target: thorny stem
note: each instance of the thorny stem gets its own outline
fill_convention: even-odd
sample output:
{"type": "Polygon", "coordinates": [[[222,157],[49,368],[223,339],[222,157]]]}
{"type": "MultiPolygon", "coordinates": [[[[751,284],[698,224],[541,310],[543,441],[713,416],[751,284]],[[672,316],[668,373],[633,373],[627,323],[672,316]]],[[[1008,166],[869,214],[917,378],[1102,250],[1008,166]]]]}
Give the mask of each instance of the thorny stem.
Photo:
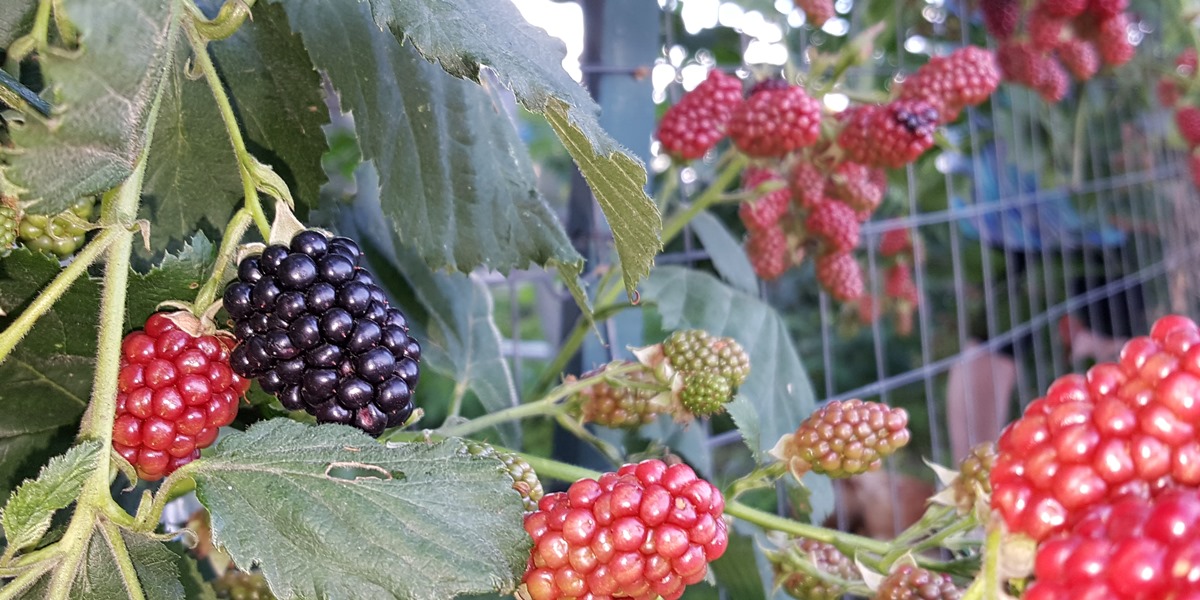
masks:
{"type": "Polygon", "coordinates": [[[198,293],[194,307],[197,315],[201,314],[215,301],[218,289],[224,278],[225,269],[235,260],[240,243],[251,223],[253,218],[250,212],[244,207],[236,212],[225,229],[212,274],[198,293]]]}
{"type": "Polygon", "coordinates": [[[437,433],[447,436],[464,436],[498,424],[530,417],[554,414],[561,411],[560,401],[590,387],[598,382],[616,377],[643,368],[640,364],[635,363],[613,367],[591,376],[560,385],[543,398],[534,401],[487,414],[463,423],[440,429],[437,433]]]}
{"type": "Polygon", "coordinates": [[[103,231],[79,252],[71,263],[54,278],[33,301],[0,335],[0,363],[4,362],[15,347],[32,328],[40,317],[47,313],[79,277],[86,273],[87,269],[108,249],[117,238],[117,232],[113,227],[103,231]]]}
{"type": "Polygon", "coordinates": [[[268,240],[270,233],[270,224],[264,212],[258,195],[256,179],[253,174],[254,159],[248,152],[234,113],[232,106],[207,49],[207,40],[198,31],[194,22],[186,21],[183,26],[189,42],[193,49],[195,64],[203,75],[212,93],[236,156],[245,198],[245,207],[250,213],[262,237],[268,240]]]}

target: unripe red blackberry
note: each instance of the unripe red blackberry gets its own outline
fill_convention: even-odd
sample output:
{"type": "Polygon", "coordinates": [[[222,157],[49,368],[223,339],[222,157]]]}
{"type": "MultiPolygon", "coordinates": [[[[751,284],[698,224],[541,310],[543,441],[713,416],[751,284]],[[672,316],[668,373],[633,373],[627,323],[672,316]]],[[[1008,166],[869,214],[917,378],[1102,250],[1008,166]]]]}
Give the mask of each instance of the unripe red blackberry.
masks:
{"type": "Polygon", "coordinates": [[[905,303],[916,305],[919,301],[919,294],[910,267],[902,263],[897,263],[887,268],[885,276],[885,295],[894,302],[905,303]]]}
{"type": "Polygon", "coordinates": [[[949,575],[937,573],[910,564],[906,564],[898,567],[882,581],[874,597],[877,600],[960,600],[963,596],[963,592],[957,588],[949,575]]]}
{"type": "MultiPolygon", "coordinates": [[[[755,231],[761,231],[778,226],[781,220],[789,210],[791,191],[785,186],[780,189],[769,192],[751,200],[743,202],[739,205],[739,217],[748,230],[755,231]]],[[[751,192],[764,183],[771,182],[785,183],[785,179],[776,172],[763,169],[748,169],[743,178],[744,189],[751,192]]]]}
{"type": "Polygon", "coordinates": [[[1189,169],[1194,186],[1200,191],[1200,153],[1196,152],[1193,152],[1189,159],[1189,169]]]}
{"type": "Polygon", "coordinates": [[[820,28],[830,19],[836,15],[834,0],[794,0],[795,6],[803,11],[809,24],[816,28],[820,28]]]}
{"type": "Polygon", "coordinates": [[[1088,0],[1040,0],[1035,10],[1046,15],[1059,18],[1071,18],[1078,17],[1087,8],[1088,0]]]}
{"type": "Polygon", "coordinates": [[[907,426],[908,416],[906,410],[877,403],[854,399],[843,401],[832,401],[818,409],[803,422],[794,433],[784,435],[770,453],[785,462],[790,470],[798,477],[810,470],[834,478],[847,477],[880,468],[882,460],[908,443],[910,436],[907,426]]]}
{"type": "Polygon", "coordinates": [[[272,245],[240,262],[237,279],[224,292],[224,307],[235,322],[235,332],[240,342],[231,355],[232,368],[241,376],[254,378],[288,410],[305,410],[320,422],[349,424],[375,437],[386,428],[402,425],[413,412],[412,396],[419,379],[420,344],[408,334],[408,321],[401,311],[389,305],[388,299],[369,271],[359,265],[363,255],[356,243],[344,237],[328,238],[316,229],[296,233],[289,246],[272,245]]]}
{"type": "Polygon", "coordinates": [[[1006,80],[1021,84],[1037,92],[1046,101],[1052,103],[1058,102],[1065,94],[1069,85],[1069,77],[1061,64],[1051,56],[1035,49],[1027,42],[1008,42],[1000,46],[997,56],[1001,70],[1006,80]]]}
{"type": "Polygon", "coordinates": [[[990,506],[1004,518],[1008,530],[1038,541],[1071,527],[1089,507],[1124,496],[1151,497],[1170,487],[1200,487],[1200,442],[1196,434],[1200,420],[1200,338],[1200,329],[1188,318],[1171,315],[1156,321],[1149,337],[1133,338],[1123,347],[1119,363],[1101,363],[1089,369],[1086,376],[1068,375],[1055,380],[1044,396],[1029,404],[1022,416],[1004,429],[997,443],[998,457],[990,475],[993,492],[990,506]]]}
{"type": "Polygon", "coordinates": [[[522,498],[527,512],[537,510],[537,504],[544,495],[543,487],[534,469],[518,454],[498,451],[488,443],[471,440],[464,440],[465,450],[471,456],[495,458],[502,462],[501,468],[513,482],[513,488],[522,498]]]}
{"type": "Polygon", "coordinates": [[[212,582],[212,586],[217,598],[224,600],[275,600],[264,576],[259,572],[250,573],[234,570],[229,570],[212,582]]]}
{"type": "Polygon", "coordinates": [[[732,338],[714,336],[703,330],[677,330],[663,342],[663,353],[674,370],[687,373],[713,372],[726,379],[735,388],[743,384],[750,371],[750,363],[748,355],[740,344],[732,338]]]}
{"type": "Polygon", "coordinates": [[[1194,106],[1185,106],[1177,109],[1175,113],[1175,122],[1181,136],[1190,148],[1200,147],[1200,107],[1194,106]]]}
{"type": "Polygon", "coordinates": [[[691,414],[700,417],[707,417],[722,412],[725,404],[732,400],[732,388],[728,379],[714,372],[702,371],[683,375],[683,385],[679,393],[680,404],[691,414]]]}
{"type": "Polygon", "coordinates": [[[810,162],[802,160],[793,165],[790,175],[790,187],[794,200],[801,209],[810,210],[818,204],[825,200],[826,180],[826,175],[820,168],[810,162]]]}
{"type": "Polygon", "coordinates": [[[821,241],[826,252],[833,253],[849,253],[858,246],[860,239],[860,227],[855,211],[846,204],[838,201],[831,200],[820,204],[811,210],[805,224],[807,232],[821,241]]]}
{"type": "Polygon", "coordinates": [[[879,251],[881,256],[887,258],[891,258],[903,255],[911,254],[913,247],[911,235],[908,229],[892,229],[881,234],[879,251]]]}
{"type": "Polygon", "coordinates": [[[837,166],[830,179],[830,195],[846,203],[856,214],[856,220],[865,221],[858,216],[862,213],[872,214],[882,202],[886,189],[886,176],[879,170],[846,160],[837,166]]]}
{"type": "Polygon", "coordinates": [[[735,146],[749,156],[773,158],[782,157],[793,151],[814,144],[820,136],[821,107],[819,102],[808,95],[802,87],[792,85],[780,80],[759,83],[744,103],[735,110],[728,125],[728,132],[735,146]]]}
{"type": "Polygon", "coordinates": [[[1099,18],[1107,18],[1112,17],[1124,12],[1129,7],[1129,0],[1089,0],[1086,11],[1099,18]]]}
{"type": "Polygon", "coordinates": [[[708,563],[722,556],[728,544],[727,526],[723,519],[724,499],[718,489],[700,478],[686,464],[667,465],[659,460],[624,465],[615,473],[606,473],[598,478],[576,481],[566,492],[547,494],[539,504],[539,510],[525,516],[525,528],[535,543],[517,597],[523,600],[564,600],[572,598],[626,598],[634,600],[677,600],[687,586],[705,578],[708,563]]]}
{"type": "Polygon", "coordinates": [[[850,161],[883,168],[898,168],[912,162],[934,144],[933,134],[940,119],[937,109],[923,100],[907,100],[901,99],[882,106],[862,106],[851,110],[838,137],[838,144],[845,152],[850,161]]]}
{"type": "Polygon", "coordinates": [[[1027,23],[1027,28],[1031,45],[1036,49],[1043,52],[1050,52],[1057,48],[1063,40],[1064,34],[1067,30],[1068,19],[1051,16],[1035,9],[1029,16],[1027,23]]]}
{"type": "Polygon", "coordinates": [[[946,56],[933,57],[927,63],[906,79],[900,87],[898,97],[925,101],[937,110],[942,124],[956,120],[964,107],[977,105],[986,101],[999,85],[1000,73],[995,54],[987,49],[974,46],[966,46],[946,56]]]}
{"type": "Polygon", "coordinates": [[[727,124],[734,108],[743,102],[741,82],[737,78],[715,69],[710,71],[705,81],[683,96],[680,101],[665,112],[658,126],[656,136],[662,144],[667,153],[677,158],[691,160],[700,158],[724,137],[727,124]]]}
{"type": "Polygon", "coordinates": [[[1021,0],[980,0],[980,8],[983,14],[986,29],[991,35],[1001,41],[1006,40],[1012,36],[1020,22],[1022,14],[1021,0]]]}
{"type": "Polygon", "coordinates": [[[1088,41],[1075,38],[1071,38],[1062,42],[1057,49],[1059,59],[1077,81],[1086,81],[1092,78],[1098,70],[1100,65],[1100,58],[1095,45],[1088,41]]]}
{"type": "Polygon", "coordinates": [[[1095,40],[1102,61],[1108,66],[1120,66],[1130,61],[1137,50],[1129,40],[1129,33],[1130,23],[1127,13],[1120,13],[1101,20],[1095,40]]]}
{"type": "Polygon", "coordinates": [[[147,481],[158,480],[200,456],[198,452],[214,443],[220,429],[234,421],[240,401],[249,387],[249,381],[239,377],[230,367],[230,348],[234,343],[227,337],[200,333],[200,320],[186,313],[157,313],[148,318],[142,330],[130,333],[123,340],[112,438],[114,450],[134,466],[140,478],[147,481]]]}
{"type": "Polygon", "coordinates": [[[67,210],[55,215],[45,215],[25,214],[18,224],[18,236],[26,247],[63,258],[73,255],[83,245],[88,231],[72,219],[87,221],[92,217],[95,203],[91,197],[81,200],[67,210]]]}
{"type": "Polygon", "coordinates": [[[1026,600],[1069,600],[1077,598],[1115,600],[1154,599],[1192,599],[1200,595],[1200,493],[1194,488],[1168,491],[1151,500],[1131,496],[1095,506],[1088,510],[1072,529],[1049,538],[1038,546],[1034,566],[1035,579],[1022,597],[1026,600]]]}
{"type": "Polygon", "coordinates": [[[991,486],[989,476],[997,458],[996,447],[993,442],[987,441],[973,447],[967,456],[963,458],[959,465],[959,474],[953,485],[955,503],[960,513],[967,513],[974,510],[980,490],[986,494],[991,494],[991,486]]]}
{"type": "Polygon", "coordinates": [[[824,580],[805,571],[800,565],[806,564],[838,580],[854,582],[861,580],[858,570],[848,557],[843,554],[832,545],[807,538],[794,538],[787,547],[777,552],[768,552],[767,557],[772,564],[776,583],[787,593],[798,600],[840,600],[847,592],[846,586],[824,580]]]}
{"type": "Polygon", "coordinates": [[[769,281],[777,279],[783,275],[790,265],[789,247],[786,233],[779,225],[760,231],[749,231],[746,242],[746,253],[757,276],[762,279],[769,281]]]}
{"type": "Polygon", "coordinates": [[[861,268],[851,253],[836,253],[819,256],[816,260],[816,278],[829,295],[839,302],[847,302],[855,300],[862,296],[864,292],[864,285],[861,268]]]}
{"type": "MultiPolygon", "coordinates": [[[[629,372],[623,377],[644,384],[636,387],[619,386],[607,381],[601,381],[580,392],[575,400],[579,403],[583,422],[593,422],[610,428],[632,428],[653,422],[657,415],[669,409],[669,405],[654,402],[662,392],[656,389],[660,384],[651,370],[645,369],[629,372]]],[[[602,372],[602,369],[584,374],[585,378],[602,372]]]]}

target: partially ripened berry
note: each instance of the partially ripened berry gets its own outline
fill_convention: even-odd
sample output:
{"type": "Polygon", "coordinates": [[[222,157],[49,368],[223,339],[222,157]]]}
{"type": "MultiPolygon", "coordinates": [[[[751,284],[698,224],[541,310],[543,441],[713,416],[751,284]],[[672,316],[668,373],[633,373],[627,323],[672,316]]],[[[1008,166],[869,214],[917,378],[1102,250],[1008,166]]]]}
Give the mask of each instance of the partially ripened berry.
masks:
{"type": "Polygon", "coordinates": [[[5,253],[15,245],[17,239],[18,230],[18,213],[15,208],[5,205],[0,205],[0,253],[5,253]]]}
{"type": "Polygon", "coordinates": [[[1176,110],[1175,115],[1175,122],[1181,136],[1188,145],[1193,148],[1200,146],[1200,107],[1194,106],[1185,106],[1176,110]]]}
{"type": "Polygon", "coordinates": [[[990,34],[999,40],[1006,40],[1014,34],[1020,22],[1022,9],[1020,0],[980,0],[980,8],[984,17],[985,27],[990,34]]]}
{"type": "Polygon", "coordinates": [[[739,205],[739,216],[748,230],[761,231],[777,226],[788,210],[790,203],[790,190],[786,187],[784,178],[774,171],[759,169],[748,169],[744,178],[744,189],[752,191],[762,184],[769,182],[775,182],[783,186],[779,189],[768,192],[751,200],[743,202],[739,205]]]}
{"type": "Polygon", "coordinates": [[[901,99],[882,106],[863,106],[851,110],[838,137],[838,143],[851,161],[881,168],[898,168],[912,162],[934,144],[933,134],[940,118],[936,108],[921,100],[905,100],[901,99]]]}
{"type": "Polygon", "coordinates": [[[991,486],[989,476],[997,456],[995,443],[989,441],[975,445],[959,464],[959,474],[953,483],[954,497],[955,503],[961,513],[968,513],[974,509],[980,493],[991,494],[991,486]]]}
{"type": "Polygon", "coordinates": [[[1130,23],[1126,13],[1121,13],[1101,21],[1095,41],[1101,58],[1104,63],[1111,66],[1120,66],[1130,61],[1134,56],[1136,49],[1130,41],[1128,34],[1130,23]]]}
{"type": "Polygon", "coordinates": [[[1055,103],[1063,98],[1069,86],[1070,77],[1061,64],[1050,55],[1035,49],[1029,42],[1007,42],[999,47],[997,54],[998,63],[1006,80],[1021,84],[1037,92],[1046,102],[1055,103]]]}
{"type": "Polygon", "coordinates": [[[678,158],[690,160],[700,158],[724,137],[727,124],[734,108],[742,103],[742,89],[740,80],[719,70],[711,70],[704,81],[681,98],[679,102],[665,112],[658,126],[656,135],[668,154],[678,158]]]}
{"type": "Polygon", "coordinates": [[[756,157],[780,157],[816,142],[820,133],[821,106],[819,102],[808,95],[803,88],[780,81],[759,86],[734,112],[729,123],[728,132],[735,146],[748,155],[756,157]]]}
{"type": "Polygon", "coordinates": [[[714,336],[703,330],[693,329],[676,331],[663,342],[663,354],[675,370],[685,373],[713,372],[726,379],[735,388],[743,384],[750,371],[749,356],[738,342],[732,338],[714,336]]]}
{"type": "Polygon", "coordinates": [[[858,246],[860,235],[860,227],[855,211],[846,204],[838,201],[828,201],[818,205],[811,210],[805,224],[808,233],[818,238],[822,243],[825,251],[833,253],[844,252],[849,252],[858,246]]]}
{"type": "Polygon", "coordinates": [[[886,175],[879,170],[849,161],[844,161],[836,167],[829,181],[829,188],[831,196],[844,202],[855,211],[857,220],[864,221],[863,214],[868,216],[876,210],[882,202],[886,189],[886,175]]]}
{"type": "Polygon", "coordinates": [[[494,458],[501,462],[501,469],[513,482],[513,489],[517,491],[524,503],[526,511],[537,511],[537,504],[544,495],[543,487],[534,469],[520,455],[507,452],[500,452],[488,443],[471,440],[466,440],[465,445],[466,452],[472,456],[494,458]]]}
{"type": "Polygon", "coordinates": [[[790,187],[793,198],[800,208],[808,210],[825,200],[826,176],[819,167],[810,162],[801,160],[793,165],[790,175],[790,187]]]}
{"type": "Polygon", "coordinates": [[[797,477],[810,471],[836,478],[855,475],[880,468],[883,459],[908,443],[911,434],[907,428],[908,415],[904,409],[890,407],[880,403],[852,399],[844,401],[832,401],[819,408],[802,423],[794,433],[784,435],[770,454],[782,460],[797,477]]]}
{"type": "Polygon", "coordinates": [[[1038,541],[1072,526],[1087,508],[1126,495],[1147,498],[1171,487],[1200,487],[1200,439],[1196,434],[1200,418],[1200,330],[1191,320],[1180,316],[1166,316],[1155,323],[1150,336],[1134,338],[1125,344],[1118,363],[1100,363],[1089,369],[1086,376],[1068,375],[1057,379],[1042,397],[1029,404],[1022,417],[1007,426],[997,442],[998,458],[990,476],[993,491],[991,505],[1004,519],[1008,530],[1038,541]]]}
{"type": "Polygon", "coordinates": [[[20,221],[18,228],[18,235],[23,244],[32,249],[64,258],[73,255],[84,243],[88,231],[78,221],[88,221],[93,214],[94,202],[93,198],[84,198],[67,210],[56,215],[47,215],[25,214],[20,221]]]}
{"type": "Polygon", "coordinates": [[[862,580],[858,570],[850,559],[830,544],[807,538],[797,538],[789,542],[788,546],[776,552],[770,552],[766,554],[772,564],[776,583],[787,593],[798,600],[840,600],[848,591],[844,585],[838,585],[838,581],[854,582],[862,580]],[[810,566],[822,573],[830,576],[829,580],[823,579],[806,571],[803,566],[810,566]]]}
{"type": "Polygon", "coordinates": [[[236,415],[239,403],[249,387],[249,381],[241,378],[230,368],[230,349],[234,342],[226,336],[198,335],[184,329],[199,329],[199,320],[186,314],[155,313],[147,320],[142,330],[131,332],[123,339],[113,431],[113,449],[135,467],[140,478],[149,481],[158,480],[199,456],[199,451],[215,442],[220,428],[230,424],[236,415]]]}
{"type": "Polygon", "coordinates": [[[1086,81],[1092,78],[1098,70],[1100,65],[1100,60],[1098,52],[1094,44],[1088,41],[1074,38],[1063,41],[1057,49],[1059,59],[1077,81],[1086,81]]]}
{"type": "Polygon", "coordinates": [[[1124,12],[1128,8],[1129,0],[1089,0],[1087,11],[1098,17],[1103,18],[1112,17],[1124,12]]]}
{"type": "MultiPolygon", "coordinates": [[[[591,422],[608,427],[617,428],[633,428],[652,422],[659,413],[670,407],[653,402],[661,392],[655,387],[661,385],[650,369],[628,372],[624,377],[642,385],[634,386],[622,386],[606,381],[600,381],[580,392],[577,397],[583,422],[591,422]]],[[[595,371],[583,375],[587,377],[600,373],[595,371]]]]}
{"type": "Polygon", "coordinates": [[[266,392],[274,394],[286,410],[305,410],[322,423],[343,423],[377,437],[385,428],[403,425],[414,411],[412,397],[419,379],[420,344],[410,336],[406,316],[391,305],[369,271],[359,265],[363,254],[356,243],[344,237],[329,238],[317,230],[297,232],[288,246],[274,244],[240,262],[237,279],[225,290],[223,306],[235,323],[234,331],[240,342],[231,355],[232,368],[240,375],[256,379],[266,392]]]}
{"type": "Polygon", "coordinates": [[[746,253],[757,276],[762,279],[768,281],[778,279],[790,266],[788,241],[787,235],[779,225],[760,231],[750,231],[746,241],[746,253]]]}
{"type": "Polygon", "coordinates": [[[1071,530],[1052,537],[1039,544],[1034,564],[1035,580],[1022,597],[1026,600],[1061,600],[1102,598],[1106,600],[1163,599],[1191,599],[1200,596],[1200,502],[1200,493],[1195,489],[1169,491],[1151,500],[1135,497],[1128,497],[1091,508],[1071,530]]]}
{"type": "Polygon", "coordinates": [[[714,415],[724,410],[724,405],[732,399],[732,388],[728,379],[715,372],[703,371],[686,374],[683,378],[683,385],[679,394],[680,404],[692,415],[703,417],[714,415]]]}
{"type": "Polygon", "coordinates": [[[624,598],[632,600],[677,600],[687,586],[703,580],[709,563],[723,555],[729,542],[723,517],[724,501],[720,491],[682,463],[668,466],[658,459],[624,465],[615,473],[606,473],[598,478],[577,480],[567,491],[543,496],[538,511],[525,515],[525,529],[535,543],[517,597],[523,600],[560,600],[590,598],[624,598]]]}
{"type": "Polygon", "coordinates": [[[816,260],[816,275],[819,282],[829,295],[841,302],[848,302],[858,299],[864,292],[864,286],[861,268],[851,253],[836,253],[819,256],[816,260]]]}
{"type": "Polygon", "coordinates": [[[834,0],[794,0],[796,7],[800,9],[805,13],[808,23],[817,28],[821,27],[830,19],[836,15],[834,0]]]}
{"type": "Polygon", "coordinates": [[[949,575],[938,573],[909,564],[905,564],[898,567],[881,582],[874,596],[875,600],[960,600],[963,596],[962,590],[958,589],[949,575]]]}
{"type": "Polygon", "coordinates": [[[903,302],[915,305],[919,302],[919,292],[914,281],[911,269],[908,265],[900,263],[889,266],[885,274],[885,295],[894,302],[903,302]]]}
{"type": "Polygon", "coordinates": [[[1036,49],[1043,52],[1049,52],[1057,48],[1064,38],[1064,34],[1067,32],[1068,19],[1054,17],[1035,9],[1029,16],[1026,27],[1031,45],[1036,49]]]}
{"type": "Polygon", "coordinates": [[[248,573],[236,570],[229,570],[212,582],[212,586],[217,598],[224,600],[275,600],[264,576],[259,572],[248,573]]]}
{"type": "Polygon", "coordinates": [[[912,253],[913,248],[911,236],[908,229],[892,229],[881,233],[879,251],[881,256],[889,258],[912,253]]]}
{"type": "Polygon", "coordinates": [[[898,97],[926,101],[938,111],[942,123],[955,121],[963,108],[983,103],[996,89],[1000,81],[1000,74],[995,54],[989,50],[975,46],[966,46],[946,56],[934,57],[905,80],[900,87],[898,97]]]}

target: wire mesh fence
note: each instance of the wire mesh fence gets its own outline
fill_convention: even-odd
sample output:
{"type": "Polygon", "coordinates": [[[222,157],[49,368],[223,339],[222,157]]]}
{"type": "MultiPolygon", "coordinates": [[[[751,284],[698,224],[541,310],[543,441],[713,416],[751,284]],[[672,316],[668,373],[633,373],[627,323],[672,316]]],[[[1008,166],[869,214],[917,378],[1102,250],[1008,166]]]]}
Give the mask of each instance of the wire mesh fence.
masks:
{"type": "MultiPolygon", "coordinates": [[[[907,407],[913,415],[914,445],[905,457],[887,462],[892,499],[901,498],[906,474],[915,473],[921,456],[946,465],[963,457],[972,444],[995,439],[1002,427],[1061,374],[1082,371],[1094,362],[1113,359],[1121,341],[1146,332],[1154,318],[1172,312],[1195,314],[1200,310],[1200,197],[1187,179],[1185,156],[1168,145],[1169,115],[1146,100],[1148,85],[1121,86],[1102,78],[1077,90],[1060,111],[1050,108],[1031,93],[1005,85],[985,108],[973,108],[946,133],[950,142],[927,163],[892,173],[886,205],[862,230],[867,292],[877,299],[886,293],[879,241],[888,231],[907,230],[917,247],[912,267],[918,300],[910,334],[898,334],[896,324],[878,317],[857,323],[857,307],[840,306],[814,284],[811,265],[775,283],[761,285],[759,293],[785,315],[820,400],[864,398],[907,407]]],[[[895,2],[893,49],[851,75],[847,81],[911,72],[932,54],[943,54],[971,41],[965,21],[973,17],[971,2],[895,2]]],[[[559,345],[563,307],[571,305],[538,272],[490,279],[510,313],[508,352],[520,381],[523,361],[546,361],[559,345]],[[544,327],[521,333],[521,295],[532,294],[544,327]]],[[[635,64],[604,64],[596,47],[584,53],[583,73],[594,90],[605,78],[642,79],[658,65],[671,65],[674,83],[660,91],[658,100],[669,102],[683,92],[679,75],[688,65],[736,70],[744,76],[772,69],[761,65],[715,64],[710,50],[681,50],[683,3],[661,0],[656,43],[660,55],[635,64]]],[[[803,65],[804,49],[847,40],[863,30],[867,3],[840,0],[840,21],[813,35],[796,17],[765,3],[744,2],[737,10],[777,11],[784,44],[794,60],[803,65]]],[[[609,235],[587,197],[569,203],[576,244],[589,259],[593,279],[608,268],[609,235]]],[[[711,176],[712,160],[662,174],[657,185],[678,185],[684,200],[711,176]]],[[[689,233],[657,262],[708,268],[709,255],[689,233]]],[[[640,339],[622,339],[614,323],[601,326],[608,356],[580,360],[577,369],[609,359],[640,339]]],[[[1147,18],[1131,33],[1146,56],[1159,53],[1153,34],[1160,25],[1147,18]]],[[[598,2],[584,2],[585,30],[593,41],[606,34],[598,2]]],[[[707,444],[714,452],[741,441],[734,430],[710,436],[707,444]]],[[[853,526],[841,500],[836,521],[844,528],[853,526]]],[[[1122,72],[1124,81],[1150,81],[1151,74],[1122,72]]],[[[755,41],[744,34],[737,39],[741,57],[755,41]]],[[[894,532],[904,527],[902,510],[891,511],[894,532]]],[[[639,109],[653,113],[656,99],[647,93],[639,109]]],[[[650,162],[662,172],[663,161],[649,154],[650,162]]]]}

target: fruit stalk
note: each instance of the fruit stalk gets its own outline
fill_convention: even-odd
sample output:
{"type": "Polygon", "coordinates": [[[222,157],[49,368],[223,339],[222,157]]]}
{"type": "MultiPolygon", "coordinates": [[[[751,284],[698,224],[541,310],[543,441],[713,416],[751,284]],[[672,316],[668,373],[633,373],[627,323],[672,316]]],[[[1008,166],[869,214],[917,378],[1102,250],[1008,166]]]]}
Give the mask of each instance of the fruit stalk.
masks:
{"type": "Polygon", "coordinates": [[[222,240],[211,276],[198,293],[195,303],[195,310],[198,314],[202,313],[215,301],[217,293],[224,278],[225,269],[235,260],[241,241],[253,219],[251,213],[244,207],[237,211],[231,219],[222,236],[222,240]]]}

